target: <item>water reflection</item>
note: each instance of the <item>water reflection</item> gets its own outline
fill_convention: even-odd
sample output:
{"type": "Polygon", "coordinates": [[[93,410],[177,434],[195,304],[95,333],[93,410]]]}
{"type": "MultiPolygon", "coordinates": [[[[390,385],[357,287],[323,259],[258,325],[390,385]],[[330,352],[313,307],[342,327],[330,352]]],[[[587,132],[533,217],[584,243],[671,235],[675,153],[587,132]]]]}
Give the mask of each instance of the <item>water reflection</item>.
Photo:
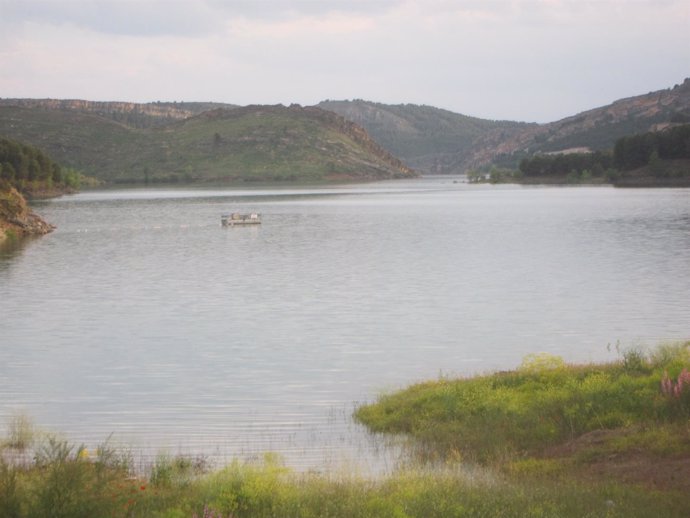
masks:
{"type": "Polygon", "coordinates": [[[11,265],[12,260],[22,254],[26,248],[32,244],[36,239],[40,239],[41,236],[30,236],[26,237],[17,238],[13,237],[0,241],[0,269],[8,267],[11,265]]]}

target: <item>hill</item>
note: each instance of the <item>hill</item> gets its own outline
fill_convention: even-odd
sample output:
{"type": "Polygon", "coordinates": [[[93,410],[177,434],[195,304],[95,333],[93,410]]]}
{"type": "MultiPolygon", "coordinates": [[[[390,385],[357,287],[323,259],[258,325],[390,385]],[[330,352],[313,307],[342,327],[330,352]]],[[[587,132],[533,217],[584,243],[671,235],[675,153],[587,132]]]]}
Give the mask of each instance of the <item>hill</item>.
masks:
{"type": "Polygon", "coordinates": [[[389,105],[360,100],[348,101],[326,100],[317,106],[335,112],[364,127],[377,142],[414,168],[428,174],[439,174],[461,172],[466,169],[465,163],[473,154],[473,149],[487,135],[497,135],[504,140],[518,134],[522,131],[538,125],[507,121],[495,121],[466,116],[430,106],[423,106],[411,104],[389,105]]]}
{"type": "Polygon", "coordinates": [[[516,168],[521,159],[537,153],[560,152],[575,149],[594,151],[612,149],[617,139],[634,134],[660,130],[671,125],[690,122],[690,79],[686,79],[683,83],[667,89],[619,100],[609,105],[593,109],[555,122],[544,124],[483,120],[425,106],[409,105],[387,105],[362,101],[324,101],[319,106],[332,110],[361,125],[387,149],[424,173],[460,173],[476,168],[494,165],[516,168]]]}
{"type": "Polygon", "coordinates": [[[346,101],[327,100],[314,107],[252,106],[241,108],[223,103],[150,103],[146,104],[40,99],[0,99],[0,135],[19,139],[45,149],[60,162],[107,181],[187,181],[233,179],[254,180],[313,180],[343,178],[379,179],[414,174],[394,156],[420,172],[430,174],[460,173],[495,166],[517,169],[521,160],[538,154],[611,150],[619,138],[690,122],[690,78],[671,88],[625,99],[547,124],[484,120],[428,106],[408,104],[390,105],[360,100],[346,101]],[[380,146],[367,137],[361,126],[380,146]]]}
{"type": "Polygon", "coordinates": [[[475,167],[492,163],[514,167],[522,158],[539,153],[559,153],[577,149],[583,151],[602,151],[612,149],[618,139],[631,135],[662,130],[676,125],[690,122],[690,78],[671,88],[619,100],[605,106],[589,110],[555,122],[529,127],[507,138],[496,131],[486,135],[482,143],[477,143],[468,162],[468,167],[475,167]]]}
{"type": "Polygon", "coordinates": [[[61,163],[107,182],[203,181],[236,180],[254,181],[281,180],[317,181],[331,179],[380,179],[411,176],[417,174],[373,141],[362,128],[338,115],[315,107],[251,106],[240,108],[217,108],[186,117],[186,108],[202,110],[205,106],[180,107],[152,105],[133,105],[129,112],[144,113],[149,117],[175,119],[142,127],[116,120],[112,115],[116,103],[93,103],[86,101],[27,101],[18,103],[0,102],[0,135],[20,140],[39,147],[61,163]]]}

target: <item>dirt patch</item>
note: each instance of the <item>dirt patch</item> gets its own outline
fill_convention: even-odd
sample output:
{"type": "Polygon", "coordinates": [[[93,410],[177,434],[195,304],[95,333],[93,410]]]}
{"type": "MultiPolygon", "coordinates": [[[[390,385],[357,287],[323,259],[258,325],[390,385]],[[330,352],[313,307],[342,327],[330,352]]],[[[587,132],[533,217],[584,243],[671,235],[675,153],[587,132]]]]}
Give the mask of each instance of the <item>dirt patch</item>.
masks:
{"type": "Polygon", "coordinates": [[[599,462],[595,462],[582,468],[583,475],[593,476],[607,480],[615,480],[626,483],[642,485],[649,488],[663,490],[681,490],[685,492],[690,492],[690,457],[680,458],[660,458],[639,453],[637,454],[628,454],[613,459],[609,458],[599,462]]]}
{"type": "Polygon", "coordinates": [[[660,454],[643,447],[634,447],[623,449],[612,448],[612,444],[617,440],[629,437],[640,431],[636,429],[619,429],[617,430],[597,430],[561,445],[544,450],[543,457],[569,459],[573,461],[575,474],[584,478],[627,483],[640,485],[650,489],[690,491],[690,449],[680,454],[660,454]]]}

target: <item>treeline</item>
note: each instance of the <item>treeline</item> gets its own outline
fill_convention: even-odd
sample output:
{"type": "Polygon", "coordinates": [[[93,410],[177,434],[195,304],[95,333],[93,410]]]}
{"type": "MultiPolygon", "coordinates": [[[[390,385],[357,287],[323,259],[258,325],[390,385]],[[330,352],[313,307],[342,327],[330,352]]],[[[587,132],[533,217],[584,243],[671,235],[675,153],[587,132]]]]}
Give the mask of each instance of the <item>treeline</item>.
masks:
{"type": "Polygon", "coordinates": [[[542,154],[529,158],[525,158],[520,162],[519,169],[523,175],[535,177],[540,176],[564,176],[572,174],[580,174],[588,172],[591,176],[599,177],[603,176],[606,171],[614,168],[614,158],[610,152],[599,151],[592,153],[575,153],[551,155],[542,154]]]}
{"type": "Polygon", "coordinates": [[[649,164],[656,159],[666,160],[679,159],[690,159],[690,123],[661,132],[652,132],[624,137],[616,141],[614,149],[614,156],[617,168],[624,171],[635,169],[649,164]]]}
{"type": "Polygon", "coordinates": [[[75,170],[62,167],[37,148],[15,141],[0,137],[0,189],[6,190],[11,187],[15,187],[20,192],[34,191],[46,189],[78,189],[80,181],[80,174],[75,170]]]}
{"type": "Polygon", "coordinates": [[[657,165],[663,160],[690,159],[690,123],[659,132],[651,132],[624,137],[617,140],[612,151],[598,151],[593,153],[541,154],[521,160],[519,167],[520,174],[526,177],[569,177],[573,179],[602,178],[615,179],[629,171],[651,165],[650,174],[664,176],[664,168],[657,165]]]}

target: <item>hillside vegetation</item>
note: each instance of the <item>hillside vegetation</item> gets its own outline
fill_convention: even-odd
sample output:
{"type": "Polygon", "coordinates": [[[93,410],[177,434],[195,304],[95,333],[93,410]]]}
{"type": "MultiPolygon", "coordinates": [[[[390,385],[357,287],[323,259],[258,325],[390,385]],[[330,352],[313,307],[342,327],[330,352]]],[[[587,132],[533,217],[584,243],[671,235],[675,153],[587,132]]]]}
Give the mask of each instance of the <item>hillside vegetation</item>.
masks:
{"type": "Polygon", "coordinates": [[[218,108],[193,116],[145,128],[137,128],[96,113],[79,109],[59,109],[44,104],[37,106],[0,105],[0,133],[32,144],[44,150],[60,162],[107,182],[174,182],[239,180],[250,181],[284,180],[315,181],[334,179],[380,179],[413,176],[417,174],[373,141],[362,128],[333,113],[316,108],[272,106],[252,106],[234,109],[218,108]]]}

